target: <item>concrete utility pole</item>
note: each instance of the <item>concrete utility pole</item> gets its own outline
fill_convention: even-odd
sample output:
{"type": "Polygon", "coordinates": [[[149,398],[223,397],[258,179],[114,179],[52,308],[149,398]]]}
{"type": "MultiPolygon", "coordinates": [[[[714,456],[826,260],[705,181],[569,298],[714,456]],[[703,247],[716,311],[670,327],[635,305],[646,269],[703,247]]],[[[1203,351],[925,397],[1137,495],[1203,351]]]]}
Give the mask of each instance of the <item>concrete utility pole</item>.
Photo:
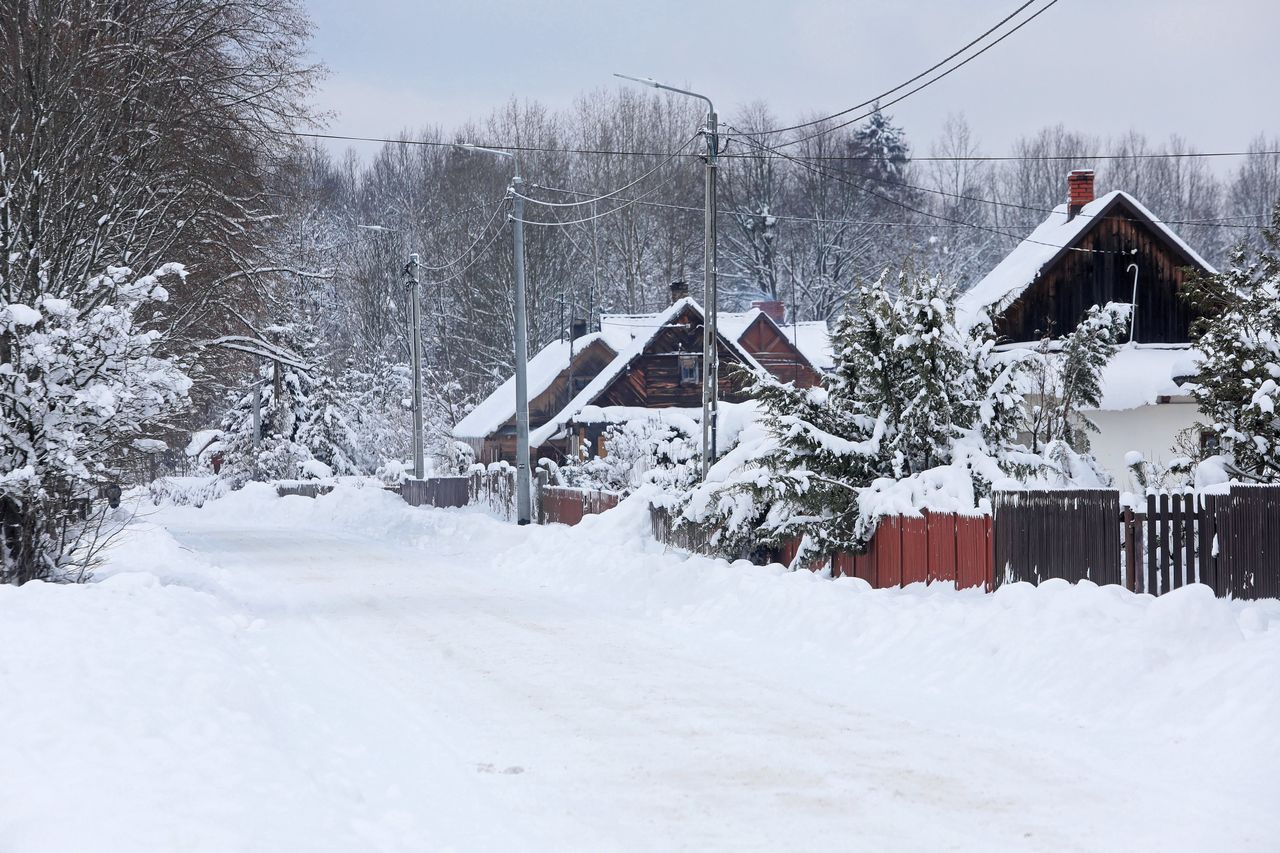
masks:
{"type": "Polygon", "coordinates": [[[717,447],[718,405],[718,356],[717,345],[718,308],[717,257],[717,178],[718,126],[717,115],[709,98],[706,134],[707,152],[705,173],[704,276],[704,365],[702,478],[706,478],[710,466],[716,455],[717,447]]]}
{"type": "Polygon", "coordinates": [[[527,391],[527,363],[528,359],[524,251],[524,205],[518,161],[512,153],[464,143],[454,145],[461,150],[476,151],[511,159],[516,168],[508,189],[508,196],[512,202],[511,216],[513,240],[515,286],[514,299],[514,351],[516,404],[515,409],[516,426],[517,498],[517,524],[526,525],[532,521],[532,494],[529,437],[529,421],[527,391]]]}
{"type": "Polygon", "coordinates": [[[717,193],[718,121],[713,102],[705,95],[667,85],[650,78],[644,78],[615,73],[614,76],[657,88],[700,99],[708,105],[707,121],[704,133],[707,144],[705,176],[704,245],[704,272],[703,397],[701,474],[704,480],[716,453],[718,406],[718,353],[716,349],[718,317],[716,205],[717,193]]]}
{"type": "Polygon", "coordinates": [[[525,295],[524,235],[523,224],[524,207],[521,195],[522,179],[517,175],[512,178],[509,194],[512,200],[512,217],[515,277],[514,310],[515,328],[514,332],[515,364],[517,492],[517,524],[526,526],[531,520],[531,483],[527,386],[527,329],[525,295]]]}
{"type": "Polygon", "coordinates": [[[413,373],[413,436],[414,478],[421,481],[425,477],[422,373],[420,284],[417,271],[420,264],[419,254],[411,253],[404,271],[409,300],[412,369],[413,373]]]}

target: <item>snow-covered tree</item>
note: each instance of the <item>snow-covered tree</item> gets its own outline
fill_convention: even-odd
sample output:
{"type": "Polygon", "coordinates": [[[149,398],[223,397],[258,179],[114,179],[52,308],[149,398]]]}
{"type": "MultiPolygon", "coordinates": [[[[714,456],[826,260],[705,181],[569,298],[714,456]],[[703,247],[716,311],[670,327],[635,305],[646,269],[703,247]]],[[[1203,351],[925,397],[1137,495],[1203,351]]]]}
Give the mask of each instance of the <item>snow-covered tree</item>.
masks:
{"type": "Polygon", "coordinates": [[[1019,462],[1009,451],[1022,404],[1014,376],[1018,365],[996,360],[990,323],[958,326],[954,313],[954,294],[949,284],[907,268],[895,277],[884,276],[863,290],[834,328],[836,366],[819,387],[800,389],[767,376],[757,378],[752,394],[761,402],[763,433],[730,469],[694,490],[684,508],[683,520],[715,531],[716,546],[732,554],[798,534],[805,537],[807,553],[819,555],[862,546],[874,528],[877,516],[863,502],[878,481],[904,481],[952,464],[974,493],[981,494],[1019,462]]]}
{"type": "Polygon", "coordinates": [[[0,287],[0,582],[21,583],[35,578],[82,577],[97,556],[99,513],[90,517],[79,503],[94,496],[96,486],[112,479],[112,466],[124,450],[163,426],[186,406],[190,381],[175,360],[159,354],[164,339],[159,331],[145,329],[145,318],[169,297],[163,281],[180,281],[186,271],[177,264],[165,264],[153,275],[136,276],[129,268],[114,267],[77,288],[44,279],[39,283],[46,292],[27,304],[11,300],[0,287]],[[79,290],[80,304],[54,294],[79,290]]]}
{"type": "Polygon", "coordinates": [[[1033,398],[1023,429],[1030,435],[1032,451],[1057,448],[1060,456],[1062,448],[1079,453],[1087,453],[1089,449],[1089,432],[1097,432],[1097,427],[1083,414],[1083,410],[1096,409],[1101,403],[1103,370],[1114,354],[1116,345],[1127,336],[1130,305],[1109,303],[1104,306],[1092,306],[1075,329],[1061,338],[1045,337],[1027,359],[1027,390],[1033,398]]]}
{"type": "Polygon", "coordinates": [[[1226,272],[1191,279],[1187,295],[1200,314],[1193,327],[1193,338],[1203,356],[1194,393],[1205,420],[1201,426],[1217,439],[1204,449],[1204,455],[1223,454],[1233,475],[1263,482],[1280,482],[1280,257],[1280,205],[1276,206],[1271,227],[1262,234],[1267,248],[1259,252],[1238,246],[1226,272]]]}
{"type": "Polygon", "coordinates": [[[632,419],[609,426],[603,434],[607,455],[559,468],[559,479],[567,485],[618,491],[629,491],[645,483],[655,483],[666,492],[683,493],[696,483],[700,469],[700,440],[696,433],[696,424],[675,419],[646,417],[632,419]]]}

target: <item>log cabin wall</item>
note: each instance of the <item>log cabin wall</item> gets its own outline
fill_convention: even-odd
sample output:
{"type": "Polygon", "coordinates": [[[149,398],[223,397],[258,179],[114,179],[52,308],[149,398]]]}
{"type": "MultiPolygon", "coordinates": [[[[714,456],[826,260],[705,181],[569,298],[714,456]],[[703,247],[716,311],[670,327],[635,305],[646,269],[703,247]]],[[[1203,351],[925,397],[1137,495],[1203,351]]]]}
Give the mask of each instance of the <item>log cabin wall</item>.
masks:
{"type": "Polygon", "coordinates": [[[1091,251],[1065,251],[1045,268],[1041,274],[996,322],[996,332],[1005,340],[1015,342],[1037,341],[1049,333],[1055,338],[1073,331],[1088,308],[1110,302],[1130,304],[1133,294],[1132,272],[1125,271],[1129,264],[1138,263],[1139,271],[1135,340],[1142,343],[1188,343],[1193,314],[1181,296],[1185,267],[1199,265],[1149,223],[1121,198],[1115,204],[1074,245],[1091,251]]]}
{"type": "MultiPolygon", "coordinates": [[[[679,407],[696,408],[702,404],[702,381],[681,382],[680,357],[696,356],[700,378],[703,328],[701,317],[690,310],[680,314],[665,328],[660,330],[626,370],[611,383],[593,402],[600,406],[629,406],[651,408],[679,407]]],[[[737,368],[746,366],[734,350],[720,341],[718,347],[720,363],[719,382],[720,399],[732,402],[744,402],[746,384],[737,368]]]]}
{"type": "Polygon", "coordinates": [[[820,377],[803,355],[774,324],[761,315],[754,320],[737,342],[774,376],[783,382],[793,382],[797,387],[804,388],[813,387],[819,383],[820,377]]]}

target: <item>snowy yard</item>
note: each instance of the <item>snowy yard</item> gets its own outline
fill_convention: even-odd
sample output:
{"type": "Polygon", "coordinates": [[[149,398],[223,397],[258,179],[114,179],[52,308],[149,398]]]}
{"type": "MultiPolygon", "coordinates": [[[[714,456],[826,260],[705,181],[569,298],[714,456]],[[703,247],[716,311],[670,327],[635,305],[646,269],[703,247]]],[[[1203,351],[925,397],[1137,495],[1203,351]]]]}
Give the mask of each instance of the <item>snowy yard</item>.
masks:
{"type": "Polygon", "coordinates": [[[0,587],[0,647],[13,650],[0,660],[0,852],[191,851],[663,850],[1272,851],[1280,848],[1280,604],[1219,602],[1198,586],[1155,599],[1087,585],[1011,586],[994,595],[941,589],[871,590],[861,583],[668,554],[644,536],[646,515],[631,503],[573,528],[518,528],[472,512],[413,509],[383,491],[343,489],[319,500],[274,497],[265,487],[254,486],[203,507],[158,509],[130,529],[93,585],[0,587]]]}

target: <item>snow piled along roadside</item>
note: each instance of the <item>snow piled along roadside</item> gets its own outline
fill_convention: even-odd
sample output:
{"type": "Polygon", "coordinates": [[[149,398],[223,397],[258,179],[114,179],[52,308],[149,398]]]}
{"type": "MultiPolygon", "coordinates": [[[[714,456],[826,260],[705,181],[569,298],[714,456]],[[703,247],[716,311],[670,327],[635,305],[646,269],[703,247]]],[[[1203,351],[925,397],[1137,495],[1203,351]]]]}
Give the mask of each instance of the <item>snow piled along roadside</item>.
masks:
{"type": "MultiPolygon", "coordinates": [[[[943,743],[968,738],[1054,766],[1086,768],[1088,776],[1047,779],[1043,803],[1061,821],[1019,849],[1116,849],[1118,840],[1147,838],[1155,849],[1273,850],[1280,824],[1268,801],[1280,779],[1280,603],[1217,601],[1201,586],[1154,598],[1086,584],[1007,585],[994,595],[937,588],[870,590],[864,583],[667,553],[649,538],[642,499],[572,527],[518,528],[472,512],[412,509],[382,490],[341,487],[324,499],[278,498],[267,488],[252,486],[202,508],[167,507],[133,528],[94,585],[0,587],[0,647],[13,651],[0,658],[0,786],[0,848],[9,853],[98,850],[433,850],[454,832],[489,822],[489,836],[459,849],[554,849],[514,835],[470,788],[477,774],[435,777],[439,797],[429,805],[396,795],[394,750],[417,748],[420,738],[385,726],[424,715],[399,694],[378,694],[306,635],[288,634],[293,619],[330,615],[325,608],[368,608],[370,625],[392,615],[410,583],[466,583],[456,607],[493,593],[531,624],[551,605],[604,623],[623,637],[652,637],[718,660],[738,687],[719,701],[748,711],[762,684],[794,693],[808,710],[774,725],[843,742],[841,731],[870,717],[878,726],[853,736],[904,752],[919,776],[900,782],[909,793],[932,776],[963,775],[973,757],[920,751],[915,729],[936,733],[943,743]],[[180,532],[232,529],[249,539],[288,532],[299,544],[279,553],[315,568],[281,580],[267,564],[249,572],[186,549],[161,524],[180,532]],[[322,535],[349,537],[355,550],[383,548],[368,566],[335,564],[306,541],[322,535]],[[379,562],[401,552],[413,574],[383,577],[379,562]],[[353,584],[334,604],[325,591],[342,581],[353,584]],[[1106,822],[1104,801],[1133,826],[1106,822]]],[[[911,802],[892,813],[901,836],[868,835],[869,849],[931,849],[922,837],[948,828],[915,826],[911,802]]],[[[440,683],[459,717],[426,721],[429,729],[484,717],[474,694],[440,683]]],[[[807,799],[837,792],[800,790],[781,781],[774,821],[794,819],[807,799]]],[[[693,835],[744,848],[767,846],[743,829],[698,827],[693,835]]],[[[975,777],[964,785],[1003,804],[1034,796],[975,777]]],[[[718,743],[690,708],[689,762],[718,743]]],[[[533,812],[571,811],[550,786],[526,794],[533,812]]],[[[626,679],[628,661],[576,659],[566,665],[626,679]]],[[[792,747],[781,734],[750,746],[765,765],[792,747]]],[[[715,802],[731,802],[762,782],[727,779],[715,802]]],[[[673,837],[636,836],[623,850],[682,847],[673,837]]],[[[517,705],[502,712],[503,725],[516,728],[539,712],[517,705]]],[[[582,745],[576,740],[543,747],[567,763],[582,745]]],[[[634,794],[652,804],[675,782],[662,780],[634,794]]],[[[557,636],[538,652],[555,674],[557,636]]],[[[629,797],[614,804],[618,821],[633,820],[629,797]]],[[[548,785],[546,773],[515,777],[513,784],[548,785]]],[[[599,703],[611,707],[620,688],[601,686],[599,703]]],[[[1026,816],[1016,809],[990,818],[1003,826],[1026,816]]],[[[992,838],[959,849],[1011,849],[992,838]]],[[[657,727],[637,745],[645,749],[670,732],[657,727]]],[[[670,678],[681,681],[680,660],[671,660],[670,678]]],[[[451,742],[432,749],[448,758],[451,742]]]]}

